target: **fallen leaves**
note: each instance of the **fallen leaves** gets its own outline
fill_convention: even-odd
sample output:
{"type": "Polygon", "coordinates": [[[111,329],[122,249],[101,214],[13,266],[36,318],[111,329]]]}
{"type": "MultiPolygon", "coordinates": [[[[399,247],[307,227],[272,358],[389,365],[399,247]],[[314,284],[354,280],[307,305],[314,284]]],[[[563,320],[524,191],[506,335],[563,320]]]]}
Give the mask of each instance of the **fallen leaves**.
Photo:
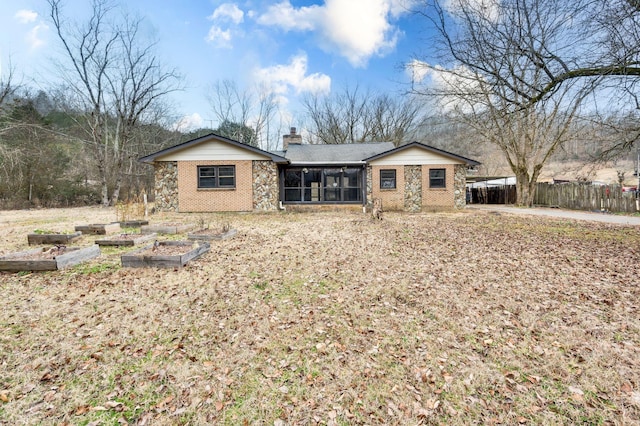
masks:
{"type": "Polygon", "coordinates": [[[17,332],[0,337],[0,344],[11,349],[0,364],[0,403],[13,423],[23,423],[27,411],[35,423],[48,424],[46,413],[73,414],[78,422],[137,418],[137,423],[251,424],[255,419],[276,424],[315,422],[330,424],[548,424],[586,421],[622,422],[619,409],[624,406],[632,419],[640,414],[638,348],[637,264],[623,255],[629,243],[639,245],[640,233],[597,225],[531,221],[504,215],[498,218],[466,214],[387,214],[383,223],[371,223],[352,213],[326,214],[238,215],[233,224],[242,230],[234,239],[219,242],[207,255],[180,271],[116,270],[84,276],[72,270],[51,275],[0,276],[0,296],[7,301],[0,323],[11,325],[17,332]],[[561,225],[573,232],[559,235],[552,230],[561,225]]]}

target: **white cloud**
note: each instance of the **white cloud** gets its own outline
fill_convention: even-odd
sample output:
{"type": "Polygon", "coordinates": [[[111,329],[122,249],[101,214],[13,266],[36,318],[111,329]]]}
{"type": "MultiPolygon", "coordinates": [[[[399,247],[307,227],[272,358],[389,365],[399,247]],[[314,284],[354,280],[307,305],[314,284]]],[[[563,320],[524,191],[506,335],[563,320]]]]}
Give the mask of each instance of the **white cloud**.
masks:
{"type": "Polygon", "coordinates": [[[323,6],[316,5],[294,9],[289,0],[284,0],[277,4],[270,6],[265,13],[256,19],[259,24],[270,26],[276,26],[286,31],[315,31],[320,38],[321,45],[325,50],[334,51],[344,57],[355,67],[365,66],[370,57],[384,54],[395,47],[400,31],[390,23],[390,19],[395,18],[406,12],[414,0],[327,0],[323,6]]]}
{"type": "Polygon", "coordinates": [[[218,22],[219,21],[229,21],[237,25],[243,22],[244,15],[243,11],[239,9],[237,5],[232,3],[225,3],[216,8],[212,15],[208,19],[218,22]]]}
{"type": "Polygon", "coordinates": [[[41,33],[48,30],[48,25],[40,23],[35,26],[27,33],[26,40],[28,44],[31,49],[37,49],[45,44],[45,40],[42,40],[41,33]]]}
{"type": "Polygon", "coordinates": [[[38,22],[38,13],[31,10],[21,9],[15,13],[14,18],[21,24],[36,24],[26,33],[25,39],[30,49],[36,49],[44,45],[45,41],[42,37],[42,33],[48,29],[48,26],[42,22],[38,22]]]}
{"type": "Polygon", "coordinates": [[[307,75],[307,55],[303,53],[292,58],[289,64],[259,69],[254,72],[255,77],[257,81],[271,88],[273,92],[279,95],[283,95],[287,93],[289,88],[293,88],[297,94],[305,92],[316,93],[325,93],[329,92],[331,84],[331,78],[325,74],[317,73],[307,75]]]}
{"type": "Polygon", "coordinates": [[[203,120],[201,116],[197,113],[193,113],[193,114],[181,117],[174,125],[175,130],[182,132],[187,132],[199,129],[203,127],[203,120]]]}
{"type": "Polygon", "coordinates": [[[17,11],[15,15],[14,16],[18,21],[19,23],[24,24],[32,23],[36,21],[38,17],[37,13],[33,11],[24,9],[20,9],[22,10],[17,11]]]}
{"type": "Polygon", "coordinates": [[[229,23],[237,25],[243,22],[244,18],[244,12],[238,8],[237,4],[229,3],[224,3],[214,10],[214,12],[207,19],[214,21],[214,25],[210,28],[205,40],[220,48],[232,48],[232,32],[230,28],[224,29],[219,25],[225,23],[229,23]]]}
{"type": "Polygon", "coordinates": [[[324,36],[332,44],[338,46],[341,53],[354,66],[364,66],[370,57],[392,49],[397,43],[398,30],[393,27],[387,20],[390,5],[388,0],[328,0],[326,4],[326,20],[323,28],[324,36]]]}
{"type": "Polygon", "coordinates": [[[300,31],[309,31],[315,30],[321,26],[322,18],[324,14],[324,7],[318,5],[314,5],[297,9],[292,6],[289,0],[283,0],[283,1],[268,8],[266,13],[258,17],[257,22],[262,25],[279,27],[287,31],[295,30],[300,31]]]}
{"type": "Polygon", "coordinates": [[[232,48],[231,40],[232,38],[230,30],[223,30],[216,26],[212,26],[205,40],[213,44],[217,47],[222,48],[232,48]]]}
{"type": "Polygon", "coordinates": [[[394,17],[398,17],[406,13],[410,13],[411,9],[419,2],[416,0],[389,0],[390,12],[394,17]]]}
{"type": "Polygon", "coordinates": [[[422,83],[432,71],[430,69],[428,64],[424,62],[414,59],[410,63],[406,65],[405,70],[410,79],[411,83],[422,83]]]}
{"type": "Polygon", "coordinates": [[[471,70],[463,66],[447,69],[439,65],[430,65],[425,62],[414,60],[406,66],[405,70],[411,79],[412,83],[417,86],[422,86],[440,95],[438,98],[439,105],[443,111],[448,112],[454,110],[469,112],[470,101],[474,105],[484,97],[475,98],[474,93],[481,93],[481,82],[473,74],[471,70]],[[461,98],[454,94],[460,94],[467,93],[461,98]]]}

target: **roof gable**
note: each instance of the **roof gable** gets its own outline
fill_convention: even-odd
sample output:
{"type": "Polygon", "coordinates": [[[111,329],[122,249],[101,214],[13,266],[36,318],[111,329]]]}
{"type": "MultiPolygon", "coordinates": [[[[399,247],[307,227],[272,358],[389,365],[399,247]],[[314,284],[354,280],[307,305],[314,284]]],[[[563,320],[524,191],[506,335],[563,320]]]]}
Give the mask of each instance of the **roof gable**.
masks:
{"type": "MultiPolygon", "coordinates": [[[[277,163],[288,163],[287,159],[283,157],[267,151],[218,135],[212,133],[207,135],[164,149],[140,158],[139,161],[148,163],[152,163],[156,161],[173,161],[190,159],[194,159],[199,155],[211,155],[211,147],[217,145],[221,145],[226,149],[217,151],[227,154],[231,153],[239,159],[269,159],[277,163]]],[[[233,159],[228,157],[224,159],[233,159]]]]}
{"type": "Polygon", "coordinates": [[[471,166],[479,165],[480,163],[474,160],[446,151],[419,142],[415,141],[366,158],[367,163],[388,161],[393,157],[399,158],[397,160],[403,159],[399,162],[407,161],[409,157],[415,157],[414,153],[423,152],[429,154],[433,157],[444,158],[453,163],[464,164],[471,166]]]}

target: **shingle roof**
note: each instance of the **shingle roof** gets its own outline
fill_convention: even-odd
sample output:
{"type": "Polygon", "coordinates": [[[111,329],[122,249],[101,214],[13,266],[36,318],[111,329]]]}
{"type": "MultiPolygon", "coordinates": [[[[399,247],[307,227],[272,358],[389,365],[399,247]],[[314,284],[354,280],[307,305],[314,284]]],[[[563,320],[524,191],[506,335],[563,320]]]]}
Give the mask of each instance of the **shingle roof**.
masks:
{"type": "Polygon", "coordinates": [[[392,142],[342,144],[329,144],[325,145],[317,144],[289,144],[287,151],[275,151],[269,152],[214,134],[210,134],[159,151],[143,157],[138,161],[152,163],[159,157],[209,141],[216,140],[223,142],[269,157],[278,164],[306,165],[357,164],[364,164],[370,161],[414,147],[417,147],[464,162],[468,165],[479,165],[477,161],[442,150],[417,142],[413,142],[396,148],[392,142]]]}
{"type": "Polygon", "coordinates": [[[325,145],[309,145],[289,144],[287,151],[274,152],[275,155],[286,157],[293,164],[330,164],[337,163],[344,164],[355,163],[362,164],[368,158],[390,150],[394,149],[393,143],[389,142],[382,142],[378,143],[333,144],[325,145]]]}

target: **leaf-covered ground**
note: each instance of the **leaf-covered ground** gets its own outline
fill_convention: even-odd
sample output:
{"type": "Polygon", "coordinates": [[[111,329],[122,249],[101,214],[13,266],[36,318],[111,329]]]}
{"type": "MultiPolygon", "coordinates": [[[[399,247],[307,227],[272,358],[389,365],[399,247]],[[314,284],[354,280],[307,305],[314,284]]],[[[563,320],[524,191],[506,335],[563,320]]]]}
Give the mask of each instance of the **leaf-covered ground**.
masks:
{"type": "MultiPolygon", "coordinates": [[[[42,273],[0,273],[0,424],[172,425],[177,424],[332,424],[640,424],[640,228],[476,212],[384,215],[384,221],[374,221],[364,214],[343,212],[209,215],[206,221],[229,224],[239,231],[234,238],[212,243],[211,251],[179,270],[120,268],[119,255],[135,248],[103,248],[99,258],[67,270],[42,273]]],[[[26,234],[41,227],[70,228],[83,222],[115,221],[114,210],[69,209],[0,213],[0,254],[26,248],[26,234]]],[[[167,219],[195,222],[201,215],[151,216],[151,223],[167,219]]],[[[99,237],[86,236],[77,244],[87,244],[99,237]]]]}

